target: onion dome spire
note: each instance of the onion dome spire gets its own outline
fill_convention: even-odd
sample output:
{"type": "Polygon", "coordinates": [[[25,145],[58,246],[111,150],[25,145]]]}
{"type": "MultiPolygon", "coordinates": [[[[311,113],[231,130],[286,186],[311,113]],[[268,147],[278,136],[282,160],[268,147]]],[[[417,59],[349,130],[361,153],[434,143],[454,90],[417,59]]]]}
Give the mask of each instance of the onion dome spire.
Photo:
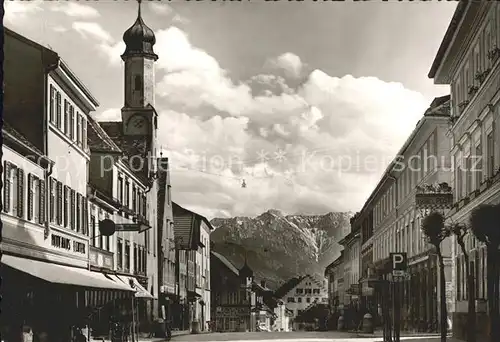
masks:
{"type": "Polygon", "coordinates": [[[124,61],[128,57],[136,56],[153,58],[156,61],[159,57],[154,53],[153,46],[156,42],[156,39],[153,30],[148,27],[144,22],[141,16],[141,4],[142,0],[138,0],[138,15],[136,20],[132,26],[123,34],[123,41],[125,42],[126,48],[121,57],[124,61]]]}

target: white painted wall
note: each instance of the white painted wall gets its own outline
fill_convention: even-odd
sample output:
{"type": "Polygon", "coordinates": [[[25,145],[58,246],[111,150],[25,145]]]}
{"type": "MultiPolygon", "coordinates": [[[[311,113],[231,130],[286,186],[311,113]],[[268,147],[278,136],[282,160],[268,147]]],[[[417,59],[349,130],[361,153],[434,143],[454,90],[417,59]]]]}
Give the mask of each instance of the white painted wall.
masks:
{"type": "Polygon", "coordinates": [[[298,310],[304,310],[312,304],[315,298],[319,298],[319,302],[327,304],[328,302],[328,296],[327,289],[324,285],[323,279],[319,280],[320,286],[317,285],[312,277],[308,276],[292,289],[282,298],[281,298],[284,302],[286,307],[293,312],[293,318],[297,317],[298,310]],[[319,289],[320,294],[296,294],[296,288],[309,289],[313,292],[313,289],[319,289]],[[293,297],[296,301],[289,303],[288,301],[288,297],[293,297]],[[302,299],[301,303],[297,302],[299,297],[302,299]],[[306,300],[306,298],[311,298],[309,304],[306,300]],[[308,284],[311,283],[311,285],[308,284]]]}
{"type": "MultiPolygon", "coordinates": [[[[88,247],[85,254],[74,252],[72,242],[76,241],[87,244],[88,240],[87,237],[67,229],[55,227],[53,231],[57,234],[65,237],[71,240],[71,249],[69,250],[56,248],[52,246],[50,236],[46,240],[44,237],[45,226],[40,224],[33,219],[28,221],[27,211],[28,195],[28,174],[31,173],[40,179],[44,179],[44,174],[42,169],[36,164],[20,155],[5,145],[2,145],[3,161],[9,161],[18,167],[24,169],[24,188],[23,217],[19,218],[13,213],[11,204],[9,213],[2,212],[1,217],[3,224],[2,236],[3,240],[1,245],[3,251],[15,253],[45,260],[67,264],[86,268],[88,247]]],[[[18,191],[11,183],[10,194],[11,202],[13,199],[13,191],[18,191]]],[[[5,189],[2,186],[2,197],[5,189]]],[[[37,198],[35,195],[34,203],[37,198]]]]}

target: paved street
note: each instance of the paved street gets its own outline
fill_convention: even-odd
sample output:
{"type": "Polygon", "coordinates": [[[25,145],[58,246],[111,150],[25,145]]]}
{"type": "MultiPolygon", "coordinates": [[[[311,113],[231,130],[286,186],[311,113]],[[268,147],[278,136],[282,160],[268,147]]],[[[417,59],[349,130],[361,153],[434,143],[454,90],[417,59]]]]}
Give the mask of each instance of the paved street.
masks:
{"type": "MultiPolygon", "coordinates": [[[[294,342],[324,342],[328,341],[333,342],[375,342],[382,341],[382,338],[378,336],[368,337],[357,337],[351,333],[327,332],[273,332],[269,333],[263,332],[256,332],[254,333],[218,333],[194,335],[185,335],[172,338],[172,341],[205,341],[209,342],[214,341],[251,341],[266,342],[271,341],[294,342]]],[[[423,336],[401,337],[401,341],[410,342],[439,342],[440,338],[435,336],[429,337],[423,336]]],[[[447,342],[462,342],[451,338],[450,337],[447,342]]]]}

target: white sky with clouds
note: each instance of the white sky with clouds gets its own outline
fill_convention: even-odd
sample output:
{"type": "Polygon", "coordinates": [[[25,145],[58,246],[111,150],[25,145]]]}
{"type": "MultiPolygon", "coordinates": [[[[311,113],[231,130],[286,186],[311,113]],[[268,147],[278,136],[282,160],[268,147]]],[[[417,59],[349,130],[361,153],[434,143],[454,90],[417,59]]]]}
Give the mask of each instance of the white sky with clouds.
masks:
{"type": "MultiPolygon", "coordinates": [[[[447,2],[435,4],[425,3],[372,4],[336,6],[317,3],[303,3],[299,6],[270,4],[204,4],[143,2],[143,19],[156,33],[155,51],[159,56],[156,66],[156,107],[160,114],[160,144],[173,162],[172,179],[174,201],[208,216],[256,215],[270,208],[280,209],[286,213],[325,213],[329,211],[356,211],[363,205],[384,170],[435,96],[446,94],[446,88],[436,88],[426,76],[456,5],[447,2]],[[248,187],[242,189],[243,178],[248,187]]],[[[123,99],[123,63],[119,56],[125,50],[121,35],[135,20],[137,4],[133,2],[71,2],[13,1],[5,3],[4,25],[59,52],[102,104],[95,114],[99,120],[119,120],[123,99]]]]}

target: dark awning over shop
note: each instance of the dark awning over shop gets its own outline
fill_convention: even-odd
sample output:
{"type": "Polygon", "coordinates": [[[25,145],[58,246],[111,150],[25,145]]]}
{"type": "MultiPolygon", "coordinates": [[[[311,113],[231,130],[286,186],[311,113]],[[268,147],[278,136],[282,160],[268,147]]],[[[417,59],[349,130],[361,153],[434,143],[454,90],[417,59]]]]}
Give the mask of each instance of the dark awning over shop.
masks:
{"type": "Polygon", "coordinates": [[[115,281],[107,277],[102,273],[89,271],[84,269],[66,266],[40,261],[8,255],[3,255],[1,260],[2,264],[6,265],[15,269],[46,281],[53,283],[93,288],[109,289],[136,292],[131,287],[121,282],[115,281]]]}

